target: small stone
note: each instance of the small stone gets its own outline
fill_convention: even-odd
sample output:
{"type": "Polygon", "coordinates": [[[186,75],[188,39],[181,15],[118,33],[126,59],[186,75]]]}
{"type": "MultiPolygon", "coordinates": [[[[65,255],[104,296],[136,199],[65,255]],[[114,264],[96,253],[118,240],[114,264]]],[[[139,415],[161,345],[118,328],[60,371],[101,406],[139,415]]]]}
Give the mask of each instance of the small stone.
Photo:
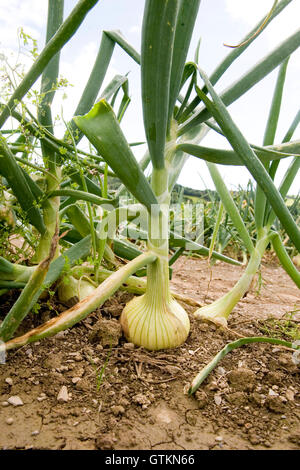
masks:
{"type": "Polygon", "coordinates": [[[56,340],[57,339],[64,338],[66,334],[66,331],[61,331],[59,332],[55,335],[56,340]]]}
{"type": "Polygon", "coordinates": [[[68,366],[65,366],[63,365],[57,368],[56,369],[57,372],[61,372],[68,371],[68,366]]]}
{"type": "Polygon", "coordinates": [[[203,323],[199,325],[199,330],[203,332],[205,332],[209,329],[209,325],[207,323],[203,323]]]}
{"type": "Polygon", "coordinates": [[[19,396],[12,396],[7,400],[8,402],[8,403],[14,406],[20,406],[24,405],[23,401],[22,400],[19,396]]]}
{"type": "Polygon", "coordinates": [[[37,396],[37,401],[40,402],[41,402],[47,399],[47,397],[45,396],[39,396],[38,398],[37,396]]]}
{"type": "Polygon", "coordinates": [[[74,356],[74,360],[77,362],[81,362],[83,359],[82,355],[78,354],[74,356]]]}
{"type": "Polygon", "coordinates": [[[263,445],[268,448],[270,448],[272,445],[270,441],[266,440],[267,441],[264,441],[263,445]]]}
{"type": "Polygon", "coordinates": [[[217,436],[216,438],[215,436],[215,441],[220,442],[224,441],[223,440],[223,437],[221,436],[217,436]]]}
{"type": "Polygon", "coordinates": [[[226,371],[223,367],[218,367],[216,370],[216,371],[219,375],[223,375],[227,372],[226,371]]]}
{"type": "Polygon", "coordinates": [[[73,377],[72,379],[72,383],[75,384],[76,384],[82,379],[79,377],[73,377]]]}
{"type": "Polygon", "coordinates": [[[221,405],[222,401],[222,399],[220,395],[216,394],[215,393],[214,398],[215,403],[217,406],[221,405]]]}
{"type": "Polygon", "coordinates": [[[257,434],[253,432],[254,433],[249,433],[249,440],[252,445],[256,445],[260,443],[260,438],[257,434]]]}
{"type": "Polygon", "coordinates": [[[10,417],[5,420],[6,424],[11,425],[13,424],[14,420],[14,419],[10,417]]]}
{"type": "Polygon", "coordinates": [[[287,400],[292,401],[294,401],[294,392],[292,390],[288,389],[286,392],[286,396],[287,400]]]}
{"type": "Polygon", "coordinates": [[[111,410],[115,417],[116,416],[121,415],[125,413],[125,410],[123,406],[119,405],[116,405],[111,407],[111,410]]]}
{"type": "Polygon", "coordinates": [[[213,381],[207,386],[207,387],[209,391],[214,391],[218,390],[218,386],[217,382],[213,381]]]}
{"type": "Polygon", "coordinates": [[[123,347],[126,349],[131,350],[133,350],[135,347],[134,343],[128,342],[130,343],[124,343],[123,347]]]}
{"type": "Polygon", "coordinates": [[[2,403],[1,401],[1,406],[4,407],[10,406],[9,405],[8,401],[3,401],[2,403]]]}
{"type": "Polygon", "coordinates": [[[31,436],[36,436],[40,434],[41,433],[37,430],[35,430],[31,432],[31,436]]]}
{"type": "Polygon", "coordinates": [[[68,402],[69,398],[69,396],[68,391],[66,386],[62,386],[59,392],[57,397],[57,401],[60,403],[64,403],[68,402]]]}
{"type": "Polygon", "coordinates": [[[269,396],[278,396],[278,392],[277,394],[274,390],[270,389],[269,390],[269,396]]]}
{"type": "Polygon", "coordinates": [[[12,378],[9,377],[5,379],[5,381],[8,385],[12,386],[13,385],[13,381],[12,378]]]}

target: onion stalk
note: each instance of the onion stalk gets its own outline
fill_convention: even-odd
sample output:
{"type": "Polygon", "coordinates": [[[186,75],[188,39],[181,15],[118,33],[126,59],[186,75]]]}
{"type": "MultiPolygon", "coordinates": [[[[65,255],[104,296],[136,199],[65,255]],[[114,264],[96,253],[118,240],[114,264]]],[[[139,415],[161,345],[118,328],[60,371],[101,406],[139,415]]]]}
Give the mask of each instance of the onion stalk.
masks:
{"type": "Polygon", "coordinates": [[[190,324],[188,316],[182,306],[172,297],[169,284],[168,245],[168,224],[170,196],[168,190],[168,171],[164,169],[153,169],[152,178],[152,187],[157,198],[160,203],[160,211],[154,211],[149,215],[148,248],[157,255],[157,260],[147,266],[147,284],[146,293],[140,297],[133,298],[126,306],[122,313],[120,321],[126,337],[130,342],[150,350],[173,348],[182,344],[189,334],[190,324]]]}
{"type": "Polygon", "coordinates": [[[214,302],[206,306],[197,309],[194,313],[195,318],[206,321],[211,321],[220,326],[227,326],[227,320],[234,307],[242,299],[249,289],[259,267],[263,255],[270,240],[266,228],[262,233],[261,238],[259,238],[254,249],[253,249],[247,266],[244,273],[239,280],[231,290],[223,296],[214,302]]]}

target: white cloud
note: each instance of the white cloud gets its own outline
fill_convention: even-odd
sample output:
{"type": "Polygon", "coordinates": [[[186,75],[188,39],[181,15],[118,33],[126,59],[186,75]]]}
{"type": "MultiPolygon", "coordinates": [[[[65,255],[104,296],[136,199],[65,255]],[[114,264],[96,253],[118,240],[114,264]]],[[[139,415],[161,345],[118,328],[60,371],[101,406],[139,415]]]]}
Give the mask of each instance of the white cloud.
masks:
{"type": "Polygon", "coordinates": [[[136,34],[140,34],[141,32],[141,25],[136,25],[132,26],[129,30],[129,33],[136,34]]]}
{"type": "MultiPolygon", "coordinates": [[[[300,1],[293,1],[268,25],[264,33],[263,33],[267,40],[273,44],[281,41],[299,28],[300,8],[300,1]]],[[[271,9],[273,4],[273,0],[253,0],[249,1],[233,0],[225,0],[226,8],[228,12],[235,20],[243,22],[253,28],[271,9]]],[[[245,32],[246,35],[247,30],[245,32]]]]}
{"type": "Polygon", "coordinates": [[[47,10],[48,2],[39,0],[28,0],[24,1],[16,0],[11,0],[8,2],[0,1],[0,18],[1,40],[0,38],[1,47],[12,47],[16,45],[17,39],[17,28],[24,27],[27,33],[31,35],[36,39],[40,39],[42,29],[45,25],[47,16],[46,14],[47,10]]]}

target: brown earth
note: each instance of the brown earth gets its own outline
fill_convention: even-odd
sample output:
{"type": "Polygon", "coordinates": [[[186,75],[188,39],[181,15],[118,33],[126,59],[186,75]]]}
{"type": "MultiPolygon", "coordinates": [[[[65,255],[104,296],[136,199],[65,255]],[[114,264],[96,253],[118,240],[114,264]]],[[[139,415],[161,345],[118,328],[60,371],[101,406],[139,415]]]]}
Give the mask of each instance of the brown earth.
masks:
{"type": "MultiPolygon", "coordinates": [[[[120,292],[79,325],[56,336],[9,353],[6,364],[0,366],[0,449],[166,449],[300,449],[300,414],[299,365],[294,365],[291,351],[265,344],[254,344],[236,350],[225,357],[202,385],[194,398],[187,395],[188,386],[200,369],[229,341],[237,338],[236,333],[247,336],[266,334],[261,327],[273,324],[269,317],[280,319],[286,314],[294,312],[295,325],[299,325],[300,292],[280,267],[269,263],[263,266],[259,293],[257,283],[235,309],[228,324],[232,332],[191,319],[191,332],[186,343],[177,349],[153,352],[134,347],[122,337],[118,321],[123,305],[130,296],[120,292]],[[20,397],[22,405],[14,406],[12,397],[20,397]]],[[[213,266],[211,283],[206,261],[197,259],[179,259],[174,268],[173,285],[179,292],[205,303],[211,302],[227,291],[241,275],[241,268],[220,263],[213,266]]],[[[25,328],[29,328],[41,321],[46,321],[51,314],[46,302],[39,313],[26,320],[25,328]]],[[[6,312],[11,302],[11,297],[2,298],[0,315],[6,312]]],[[[54,304],[59,312],[64,308],[60,305],[54,304]]],[[[194,310],[190,307],[186,307],[190,314],[194,310]]]]}

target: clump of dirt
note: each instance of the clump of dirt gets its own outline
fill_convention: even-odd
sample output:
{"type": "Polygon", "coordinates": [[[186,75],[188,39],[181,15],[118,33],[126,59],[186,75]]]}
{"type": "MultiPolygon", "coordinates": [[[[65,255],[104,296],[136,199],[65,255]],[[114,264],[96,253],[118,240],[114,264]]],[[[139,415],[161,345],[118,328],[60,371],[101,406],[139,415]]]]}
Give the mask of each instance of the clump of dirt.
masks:
{"type": "Polygon", "coordinates": [[[93,329],[89,335],[89,340],[93,343],[98,343],[104,347],[108,346],[113,347],[117,346],[122,335],[122,329],[120,323],[115,319],[110,320],[101,318],[101,319],[97,321],[93,327],[93,329]]]}
{"type": "MultiPolygon", "coordinates": [[[[300,449],[300,415],[299,366],[293,362],[292,352],[266,344],[255,344],[235,350],[224,358],[205,381],[193,397],[186,395],[190,382],[203,366],[228,342],[237,338],[236,333],[242,335],[261,335],[261,323],[270,317],[279,319],[288,312],[293,312],[294,321],[299,322],[299,293],[284,271],[276,265],[265,265],[262,270],[262,286],[259,293],[255,285],[236,308],[229,323],[230,331],[194,320],[192,316],[193,308],[185,306],[191,318],[191,332],[185,344],[173,350],[150,352],[126,342],[120,331],[118,318],[130,295],[120,292],[78,325],[55,336],[9,353],[6,364],[0,366],[0,449],[152,449],[300,449]]],[[[211,302],[230,289],[241,274],[241,268],[219,263],[214,266],[210,283],[210,269],[205,261],[180,258],[174,266],[173,288],[204,303],[211,302]]],[[[28,317],[21,329],[27,329],[41,322],[41,315],[51,315],[65,308],[56,303],[50,308],[46,303],[41,305],[40,313],[28,317]]],[[[17,293],[12,293],[2,300],[0,316],[6,313],[17,293]]]]}

